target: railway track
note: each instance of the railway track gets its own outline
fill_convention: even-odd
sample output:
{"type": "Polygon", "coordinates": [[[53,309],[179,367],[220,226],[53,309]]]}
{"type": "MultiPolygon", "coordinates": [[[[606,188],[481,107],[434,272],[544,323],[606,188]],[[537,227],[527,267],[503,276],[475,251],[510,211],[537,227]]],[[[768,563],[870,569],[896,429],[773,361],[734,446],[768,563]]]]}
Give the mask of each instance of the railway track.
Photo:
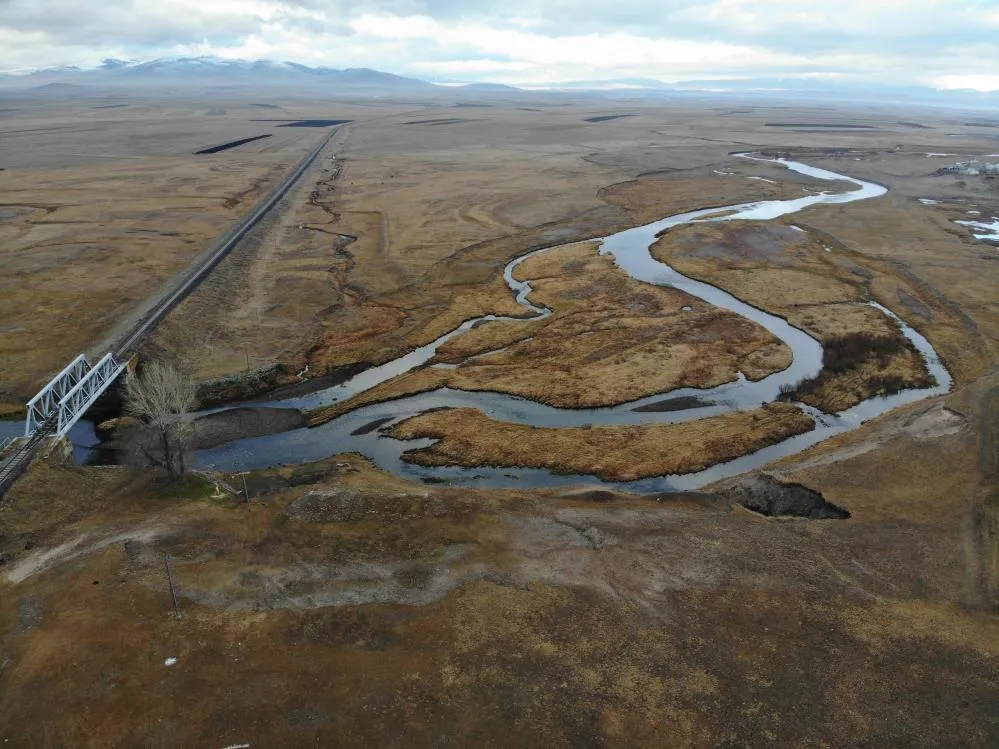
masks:
{"type": "MultiPolygon", "coordinates": [[[[215,242],[214,246],[189,269],[176,286],[159,300],[114,344],[112,352],[119,361],[123,362],[133,355],[138,347],[172,309],[185,299],[238,244],[276,205],[300,179],[339,131],[337,126],[262,200],[258,203],[247,216],[215,242]]],[[[42,444],[55,433],[57,416],[50,417],[0,465],[0,498],[4,495],[26,469],[42,444]]]]}
{"type": "Polygon", "coordinates": [[[238,224],[218,240],[210,253],[191,269],[176,288],[161,299],[127,332],[116,343],[113,352],[119,361],[127,359],[163,318],[193,290],[270,211],[298,181],[336,134],[339,128],[334,128],[309,155],[304,158],[291,173],[238,224]]]}

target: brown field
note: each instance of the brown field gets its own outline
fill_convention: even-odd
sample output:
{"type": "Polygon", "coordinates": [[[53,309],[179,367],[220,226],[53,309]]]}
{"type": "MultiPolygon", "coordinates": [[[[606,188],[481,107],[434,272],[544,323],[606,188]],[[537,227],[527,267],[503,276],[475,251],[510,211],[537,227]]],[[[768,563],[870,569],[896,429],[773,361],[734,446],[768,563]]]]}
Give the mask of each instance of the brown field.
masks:
{"type": "Polygon", "coordinates": [[[252,503],[212,497],[208,484],[169,489],[127,470],[40,465],[17,486],[0,517],[5,576],[0,585],[0,634],[6,666],[0,671],[0,734],[16,745],[223,746],[235,743],[278,745],[489,745],[501,734],[505,746],[570,745],[584,741],[610,746],[807,745],[993,746],[999,738],[994,702],[999,642],[996,512],[983,493],[999,474],[976,456],[991,456],[997,384],[994,377],[941,403],[920,403],[781,464],[783,476],[818,489],[853,515],[846,521],[766,520],[706,494],[639,499],[607,492],[487,492],[414,486],[372,470],[355,456],[247,477],[252,503]],[[169,553],[183,619],[175,620],[162,562],[169,553]],[[889,484],[885,461],[899,469],[889,484]]]}
{"type": "Polygon", "coordinates": [[[96,111],[83,104],[42,104],[5,116],[0,126],[2,181],[0,204],[0,320],[4,321],[0,341],[0,400],[27,397],[80,351],[103,353],[116,333],[143,308],[146,302],[252,207],[283,174],[312,148],[325,130],[306,128],[275,128],[273,123],[248,122],[261,114],[242,104],[224,116],[207,115],[205,108],[160,104],[96,111]],[[199,148],[263,132],[273,137],[214,155],[193,156],[199,148]]]}
{"type": "Polygon", "coordinates": [[[457,465],[472,468],[480,466],[542,468],[561,474],[591,474],[609,481],[629,481],[656,476],[692,473],[758,450],[814,428],[814,421],[794,406],[777,402],[749,412],[735,412],[700,420],[669,425],[605,426],[560,429],[542,428],[496,421],[476,409],[452,409],[430,412],[407,419],[393,428],[391,435],[400,439],[431,438],[441,440],[432,446],[406,453],[406,460],[425,466],[457,465]]]}
{"type": "MultiPolygon", "coordinates": [[[[825,344],[838,337],[857,333],[893,339],[904,345],[905,340],[893,320],[863,302],[876,297],[875,289],[896,285],[899,298],[915,298],[905,282],[896,273],[845,249],[824,233],[813,234],[796,229],[793,215],[784,224],[735,221],[722,224],[685,226],[668,232],[653,247],[654,256],[685,274],[719,286],[743,300],[781,316],[825,344]]],[[[878,383],[890,379],[907,387],[926,387],[929,381],[925,365],[916,351],[904,350],[882,358],[873,357],[841,373],[824,372],[821,387],[801,400],[831,413],[843,411],[880,392],[878,383]]]]}
{"type": "MultiPolygon", "coordinates": [[[[147,351],[184,360],[204,379],[282,365],[281,382],[388,360],[480,313],[518,314],[500,275],[506,262],[530,250],[589,239],[683,210],[842,188],[729,156],[735,150],[766,149],[891,187],[876,201],[813,208],[755,234],[747,226],[697,227],[669,234],[659,247],[681,271],[702,276],[826,339],[857,331],[892,333],[884,317],[856,302],[877,299],[930,338],[957,380],[955,393],[905,407],[768,467],[768,475],[801,484],[851,513],[849,520],[768,519],[731,504],[732,479],[698,494],[638,498],[592,487],[571,491],[487,491],[414,484],[383,474],[356,456],[247,476],[250,504],[199,479],[164,487],[149,473],[39,462],[0,505],[0,736],[14,746],[480,746],[997,746],[999,662],[999,421],[997,251],[952,222],[973,210],[999,215],[996,180],[933,175],[942,164],[999,150],[993,134],[959,113],[871,107],[619,102],[534,98],[472,109],[445,102],[282,102],[282,115],[241,102],[136,102],[126,109],[94,110],[95,101],[29,104],[0,122],[0,401],[23,399],[81,349],[99,348],[314,143],[321,131],[274,128],[274,137],[205,158],[190,155],[197,148],[261,133],[255,116],[352,118],[300,189],[158,331],[147,351]],[[877,130],[817,132],[765,126],[813,120],[873,125],[877,130]],[[163,563],[169,554],[184,619],[174,619],[163,563]],[[434,127],[402,124],[428,119],[459,121],[434,127]],[[586,119],[625,112],[636,116],[599,122],[586,119]]],[[[431,366],[385,384],[344,407],[444,385],[467,369],[467,387],[499,385],[552,398],[612,398],[690,375],[636,356],[633,369],[574,341],[569,310],[645,330],[675,332],[675,292],[643,289],[577,248],[541,258],[537,295],[557,311],[549,322],[484,325],[441,349],[440,362],[452,363],[511,342],[516,366],[496,367],[490,356],[451,370],[431,366]],[[589,366],[614,374],[622,393],[599,394],[589,366]],[[597,282],[619,293],[571,299],[597,282]],[[543,348],[522,339],[560,330],[543,348]],[[568,366],[574,378],[551,377],[555,366],[568,366]],[[539,366],[553,382],[522,372],[539,366]]],[[[422,414],[402,429],[437,429],[442,459],[537,465],[555,450],[569,470],[626,478],[706,464],[807,427],[800,412],[780,403],[759,411],[675,426],[544,430],[498,423],[475,411],[422,414]]],[[[719,378],[752,355],[720,346],[723,333],[691,354],[719,378]]],[[[836,406],[863,393],[866,371],[835,385],[836,406]]],[[[911,362],[893,361],[883,368],[914,377],[911,362]]]]}
{"type": "Polygon", "coordinates": [[[391,398],[428,389],[426,383],[473,391],[490,390],[518,395],[562,408],[582,408],[614,405],[681,387],[708,388],[737,379],[738,371],[755,380],[791,365],[791,350],[762,327],[677,290],[637,282],[615,266],[611,258],[597,255],[595,243],[582,243],[535,256],[517,267],[515,277],[532,283],[531,302],[553,310],[553,316],[539,321],[485,323],[448,342],[439,352],[438,362],[457,362],[457,368],[431,372],[418,370],[328,409],[318,410],[312,417],[317,424],[386,395],[391,398]]]}
{"type": "MultiPolygon", "coordinates": [[[[713,169],[747,170],[725,154],[635,144],[654,117],[582,125],[585,107],[539,113],[502,109],[475,120],[438,127],[411,126],[412,112],[361,120],[342,128],[333,149],[337,158],[310,197],[303,192],[269,233],[237,250],[214,277],[163,325],[153,344],[192,362],[201,377],[211,378],[281,362],[289,373],[308,366],[313,377],[355,362],[380,363],[430,341],[469,318],[486,314],[523,315],[502,280],[502,267],[511,259],[532,249],[594,237],[703,205],[800,196],[821,186],[813,180],[793,179],[774,184],[746,179],[722,179],[713,169]],[[358,238],[338,250],[338,234],[358,238]]],[[[787,170],[762,164],[755,172],[776,178],[787,170]]],[[[685,112],[671,115],[684,122],[693,115],[685,112]]]]}

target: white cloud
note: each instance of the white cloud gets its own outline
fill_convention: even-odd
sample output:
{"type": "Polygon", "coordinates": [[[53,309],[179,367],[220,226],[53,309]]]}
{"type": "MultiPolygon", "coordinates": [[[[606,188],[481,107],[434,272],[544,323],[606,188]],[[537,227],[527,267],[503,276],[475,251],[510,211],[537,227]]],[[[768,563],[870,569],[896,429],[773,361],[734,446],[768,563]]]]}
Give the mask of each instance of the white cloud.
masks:
{"type": "Polygon", "coordinates": [[[291,59],[309,64],[376,67],[400,73],[438,72],[508,82],[642,76],[670,79],[805,75],[911,83],[999,88],[999,0],[585,0],[306,0],[0,0],[0,71],[67,63],[91,65],[108,56],[145,58],[196,51],[234,57],[291,59]]]}
{"type": "Polygon", "coordinates": [[[970,89],[984,92],[989,91],[995,91],[999,90],[999,74],[993,74],[991,75],[952,75],[940,76],[933,79],[931,83],[939,88],[946,89],[970,89]]]}

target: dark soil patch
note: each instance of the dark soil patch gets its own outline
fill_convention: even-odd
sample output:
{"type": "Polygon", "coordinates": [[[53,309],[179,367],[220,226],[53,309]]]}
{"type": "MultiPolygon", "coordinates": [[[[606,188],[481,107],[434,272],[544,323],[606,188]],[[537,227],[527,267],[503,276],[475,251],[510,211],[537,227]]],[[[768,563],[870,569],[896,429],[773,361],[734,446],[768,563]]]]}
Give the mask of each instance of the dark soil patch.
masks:
{"type": "Polygon", "coordinates": [[[191,449],[198,450],[209,449],[237,439],[269,435],[306,427],[306,419],[303,413],[296,409],[274,408],[250,408],[242,407],[219,412],[197,418],[193,423],[193,433],[190,444],[191,449]]]}
{"type": "Polygon", "coordinates": [[[284,469],[272,469],[261,472],[253,472],[245,475],[236,473],[227,475],[226,478],[233,487],[241,488],[244,477],[250,498],[276,493],[294,487],[311,485],[324,482],[334,476],[357,471],[352,466],[327,460],[314,463],[301,464],[284,469]]]}
{"type": "Polygon", "coordinates": [[[329,127],[353,122],[351,120],[337,119],[308,119],[304,120],[282,119],[265,119],[259,118],[248,120],[251,122],[257,122],[280,123],[277,127],[305,127],[310,128],[329,127]]]}
{"type": "Polygon", "coordinates": [[[827,128],[850,129],[862,129],[869,130],[880,129],[875,126],[869,125],[850,124],[840,123],[766,123],[765,126],[770,127],[793,128],[827,128]]]}
{"type": "Polygon", "coordinates": [[[195,155],[206,155],[213,154],[232,149],[245,144],[263,139],[273,137],[269,134],[260,135],[241,139],[214,146],[195,152],[195,155]]]}
{"type": "Polygon", "coordinates": [[[610,115],[598,116],[587,118],[583,121],[594,123],[598,123],[624,118],[634,117],[634,114],[621,114],[619,115],[610,115]]]}
{"type": "Polygon", "coordinates": [[[351,436],[360,436],[369,434],[385,424],[392,421],[393,417],[385,417],[373,421],[355,430],[351,434],[351,436]]]}
{"type": "MultiPolygon", "coordinates": [[[[803,379],[796,384],[781,386],[778,400],[791,402],[800,401],[808,402],[808,397],[818,395],[829,379],[861,367],[869,361],[876,360],[881,368],[885,368],[893,356],[905,353],[917,353],[914,345],[901,334],[893,336],[879,336],[868,333],[856,332],[823,340],[823,370],[815,377],[803,379]]],[[[892,395],[915,385],[907,378],[886,374],[879,376],[872,376],[867,379],[866,387],[868,397],[879,395],[892,395]]],[[[926,382],[918,386],[927,386],[926,382]]]]}
{"type": "Polygon", "coordinates": [[[642,413],[657,413],[672,412],[704,407],[714,405],[713,403],[694,396],[682,396],[684,397],[671,398],[631,409],[635,412],[642,413]]]}
{"type": "Polygon", "coordinates": [[[470,121],[465,119],[455,118],[442,118],[440,119],[435,119],[408,121],[401,124],[406,125],[426,125],[430,126],[437,125],[445,125],[462,123],[470,121]]]}
{"type": "Polygon", "coordinates": [[[279,363],[264,368],[200,383],[197,394],[200,407],[207,408],[252,398],[266,392],[274,391],[289,376],[279,363]]]}
{"type": "Polygon", "coordinates": [[[822,494],[797,483],[784,483],[766,474],[754,474],[740,480],[734,485],[720,493],[726,499],[733,501],[750,510],[771,517],[799,517],[813,519],[845,519],[850,517],[850,512],[826,501],[822,494]]]}
{"type": "Polygon", "coordinates": [[[347,120],[301,120],[303,121],[289,122],[277,126],[280,127],[300,127],[313,128],[330,127],[350,122],[347,120]]]}
{"type": "Polygon", "coordinates": [[[340,385],[360,373],[370,368],[370,363],[361,362],[333,368],[325,375],[296,382],[271,389],[249,398],[250,401],[273,400],[282,400],[299,397],[340,385]]]}

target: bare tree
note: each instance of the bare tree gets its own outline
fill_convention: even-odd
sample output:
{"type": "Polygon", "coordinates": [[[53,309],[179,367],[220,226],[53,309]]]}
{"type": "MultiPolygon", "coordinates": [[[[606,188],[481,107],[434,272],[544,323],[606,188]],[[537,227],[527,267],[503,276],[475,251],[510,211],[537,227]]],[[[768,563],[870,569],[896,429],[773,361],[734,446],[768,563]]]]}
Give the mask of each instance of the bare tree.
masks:
{"type": "Polygon", "coordinates": [[[144,365],[140,375],[129,372],[125,384],[125,411],[145,425],[145,429],[137,430],[137,447],[146,460],[165,469],[171,478],[181,477],[185,471],[184,453],[191,429],[188,415],[197,405],[196,386],[188,376],[169,363],[153,361],[144,365]]]}

